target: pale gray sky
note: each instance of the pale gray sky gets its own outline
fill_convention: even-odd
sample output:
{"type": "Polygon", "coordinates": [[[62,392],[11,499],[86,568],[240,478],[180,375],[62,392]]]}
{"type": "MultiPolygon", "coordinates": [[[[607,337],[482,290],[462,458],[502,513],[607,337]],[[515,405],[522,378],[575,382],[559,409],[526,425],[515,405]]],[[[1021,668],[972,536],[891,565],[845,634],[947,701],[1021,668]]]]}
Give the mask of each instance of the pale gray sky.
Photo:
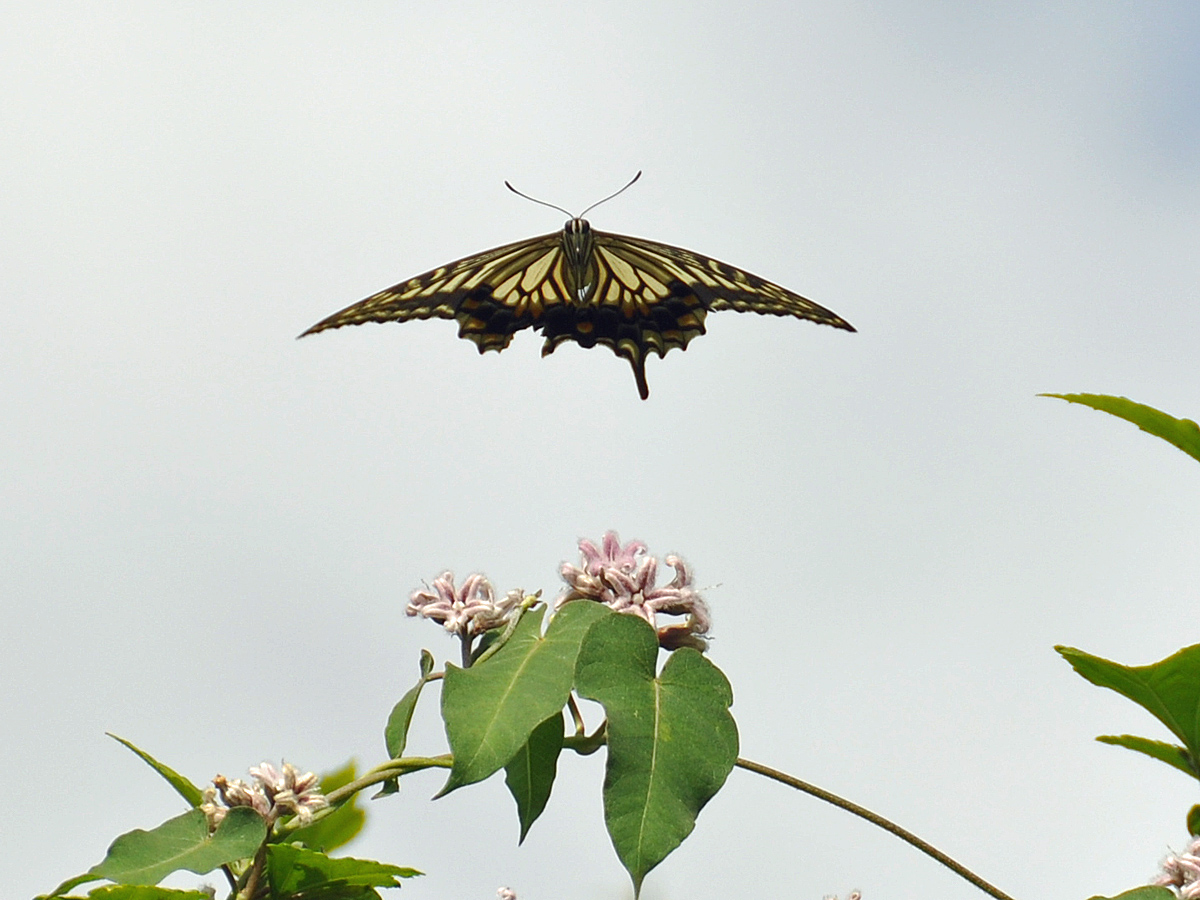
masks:
{"type": "MultiPolygon", "coordinates": [[[[1195,3],[451,3],[8,4],[0,14],[0,291],[0,588],[3,598],[0,895],[26,897],[98,862],[114,835],[179,813],[177,797],[103,731],[124,735],[199,782],[280,756],[310,769],[381,760],[384,717],[413,679],[421,646],[453,659],[456,647],[432,626],[403,618],[407,592],[444,569],[486,571],[498,587],[557,590],[556,566],[609,527],[690,559],[716,613],[712,658],[733,681],[743,754],[838,791],[901,822],[1019,897],[1085,898],[1149,879],[1167,846],[1181,846],[1195,786],[1169,768],[1091,740],[1106,731],[1166,736],[1143,712],[1079,680],[1050,648],[1062,642],[1130,663],[1148,663],[1196,640],[1200,467],[1121,421],[1034,395],[1041,390],[1117,393],[1196,419],[1200,309],[1200,13],[1195,3]],[[791,320],[720,313],[686,352],[649,360],[650,401],[640,402],[626,362],[568,344],[544,361],[531,334],[484,358],[445,321],[351,328],[294,341],[314,321],[377,290],[466,254],[561,227],[562,216],[509,195],[502,182],[575,210],[614,190],[640,168],[642,181],[589,216],[595,227],[681,245],[746,268],[818,300],[858,326],[854,335],[791,320]]],[[[381,804],[352,853],[425,869],[405,897],[489,900],[503,883],[527,900],[627,897],[631,891],[601,826],[601,755],[565,760],[556,795],[524,846],[500,778],[430,804],[441,776],[419,775],[381,804]]],[[[860,887],[867,900],[978,897],[974,890],[895,839],[822,804],[736,771],[682,848],[646,879],[646,900],[742,896],[819,897],[860,887]]],[[[444,744],[431,706],[409,747],[439,753],[444,744]]]]}

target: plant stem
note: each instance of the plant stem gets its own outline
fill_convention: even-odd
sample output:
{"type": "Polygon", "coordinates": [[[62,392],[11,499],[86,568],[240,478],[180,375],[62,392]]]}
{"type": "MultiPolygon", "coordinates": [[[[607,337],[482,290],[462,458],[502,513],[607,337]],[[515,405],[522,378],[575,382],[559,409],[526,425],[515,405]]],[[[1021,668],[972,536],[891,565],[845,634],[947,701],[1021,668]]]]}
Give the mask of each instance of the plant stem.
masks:
{"type": "Polygon", "coordinates": [[[327,799],[332,807],[347,799],[355,793],[373,785],[378,784],[408,773],[434,767],[450,768],[453,763],[453,757],[450,753],[434,757],[407,757],[390,760],[373,768],[361,777],[338,788],[328,794],[327,799]]]}
{"type": "Polygon", "coordinates": [[[583,719],[573,694],[569,692],[567,701],[567,705],[573,720],[576,729],[575,736],[582,737],[586,731],[583,719]]]}
{"type": "Polygon", "coordinates": [[[265,840],[257,851],[248,874],[245,885],[237,896],[238,900],[253,900],[258,891],[258,887],[265,864],[265,859],[267,851],[267,843],[265,840]]]}
{"type": "Polygon", "coordinates": [[[579,755],[589,755],[595,752],[607,743],[607,719],[605,719],[591,736],[583,735],[566,736],[562,746],[566,749],[571,749],[579,755]]]}
{"type": "Polygon", "coordinates": [[[220,867],[228,881],[231,888],[231,892],[230,896],[233,897],[237,891],[237,880],[229,864],[227,863],[220,867]]]}
{"type": "Polygon", "coordinates": [[[821,788],[769,767],[743,758],[737,758],[736,766],[772,779],[818,798],[855,815],[893,834],[942,864],[997,900],[1015,900],[1011,896],[1000,890],[919,837],[887,819],[863,807],[821,788]]]}
{"type": "Polygon", "coordinates": [[[472,652],[472,645],[474,638],[465,634],[460,636],[461,646],[461,663],[463,668],[469,668],[472,664],[471,656],[472,652]]]}

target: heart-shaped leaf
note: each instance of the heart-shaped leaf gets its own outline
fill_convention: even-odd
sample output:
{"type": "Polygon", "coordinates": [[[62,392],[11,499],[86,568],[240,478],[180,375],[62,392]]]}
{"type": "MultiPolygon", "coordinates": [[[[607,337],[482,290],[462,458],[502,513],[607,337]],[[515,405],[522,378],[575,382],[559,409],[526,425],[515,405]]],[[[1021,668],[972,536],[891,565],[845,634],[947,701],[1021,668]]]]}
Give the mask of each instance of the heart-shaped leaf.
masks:
{"type": "Polygon", "coordinates": [[[727,678],[699,652],[688,647],[674,651],[656,679],[655,670],[659,647],[655,630],[643,620],[631,615],[613,615],[594,624],[587,634],[577,661],[576,687],[581,696],[601,702],[607,714],[608,751],[604,789],[605,820],[617,854],[632,877],[637,893],[645,876],[692,832],[697,814],[724,783],[738,756],[738,731],[729,710],[733,697],[727,678]]]}

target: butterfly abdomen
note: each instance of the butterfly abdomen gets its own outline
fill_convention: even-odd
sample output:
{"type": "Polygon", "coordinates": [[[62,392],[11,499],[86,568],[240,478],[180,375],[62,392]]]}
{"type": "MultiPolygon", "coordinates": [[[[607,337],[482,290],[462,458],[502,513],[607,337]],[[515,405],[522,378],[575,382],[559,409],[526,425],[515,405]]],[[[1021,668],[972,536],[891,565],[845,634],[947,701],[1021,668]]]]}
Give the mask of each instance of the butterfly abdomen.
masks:
{"type": "Polygon", "coordinates": [[[561,240],[563,259],[562,270],[566,283],[568,302],[586,303],[594,298],[598,272],[594,258],[594,238],[590,225],[586,220],[577,217],[567,221],[563,229],[561,240]]]}

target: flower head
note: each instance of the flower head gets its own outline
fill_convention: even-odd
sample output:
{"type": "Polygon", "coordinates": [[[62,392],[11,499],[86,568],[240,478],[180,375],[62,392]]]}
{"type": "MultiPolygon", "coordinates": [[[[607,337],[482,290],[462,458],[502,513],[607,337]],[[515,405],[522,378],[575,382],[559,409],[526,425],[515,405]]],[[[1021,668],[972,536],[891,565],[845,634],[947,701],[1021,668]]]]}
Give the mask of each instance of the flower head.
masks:
{"type": "Polygon", "coordinates": [[[668,585],[657,586],[658,560],[648,554],[644,544],[635,540],[622,547],[616,532],[610,531],[604,535],[601,549],[586,539],[580,540],[581,568],[564,562],[559,572],[569,588],[556,600],[556,609],[572,599],[587,599],[603,603],[616,611],[637,615],[655,627],[657,614],[687,616],[686,622],[673,624],[658,629],[660,645],[667,649],[689,646],[702,650],[707,646],[704,636],[710,628],[711,620],[707,604],[693,586],[693,576],[687,564],[678,556],[670,555],[665,558],[665,564],[675,569],[675,576],[668,585]]]}
{"type": "Polygon", "coordinates": [[[406,610],[407,615],[425,617],[442,624],[446,631],[464,638],[470,638],[503,625],[522,602],[523,592],[519,590],[511,591],[500,601],[495,600],[493,587],[484,575],[476,573],[468,576],[460,588],[455,588],[453,572],[446,571],[433,581],[432,589],[420,589],[413,592],[406,610]]]}
{"type": "Polygon", "coordinates": [[[314,812],[328,806],[328,801],[320,791],[317,776],[311,772],[301,774],[298,769],[289,763],[284,763],[281,769],[276,769],[270,762],[249,769],[254,783],[248,784],[238,779],[231,780],[220,774],[214,777],[211,787],[204,789],[201,807],[208,820],[210,830],[215,830],[230,809],[239,806],[249,806],[271,823],[286,813],[296,815],[302,824],[311,823],[314,812]]]}
{"type": "Polygon", "coordinates": [[[327,806],[328,802],[320,790],[318,777],[311,772],[301,774],[297,768],[285,762],[279,771],[270,762],[263,762],[260,766],[251,768],[250,773],[260,785],[263,792],[271,803],[276,815],[287,813],[297,815],[302,825],[311,822],[314,812],[327,806]]]}
{"type": "Polygon", "coordinates": [[[636,569],[640,559],[647,551],[646,545],[639,541],[632,541],[622,547],[617,532],[609,531],[604,536],[599,549],[589,540],[581,539],[578,543],[584,565],[584,570],[590,575],[596,576],[606,569],[616,569],[626,572],[631,572],[636,569]]]}
{"type": "Polygon", "coordinates": [[[1152,884],[1167,887],[1178,897],[1187,900],[1200,897],[1200,837],[1194,837],[1187,849],[1179,854],[1171,853],[1161,862],[1162,873],[1152,884]]]}

